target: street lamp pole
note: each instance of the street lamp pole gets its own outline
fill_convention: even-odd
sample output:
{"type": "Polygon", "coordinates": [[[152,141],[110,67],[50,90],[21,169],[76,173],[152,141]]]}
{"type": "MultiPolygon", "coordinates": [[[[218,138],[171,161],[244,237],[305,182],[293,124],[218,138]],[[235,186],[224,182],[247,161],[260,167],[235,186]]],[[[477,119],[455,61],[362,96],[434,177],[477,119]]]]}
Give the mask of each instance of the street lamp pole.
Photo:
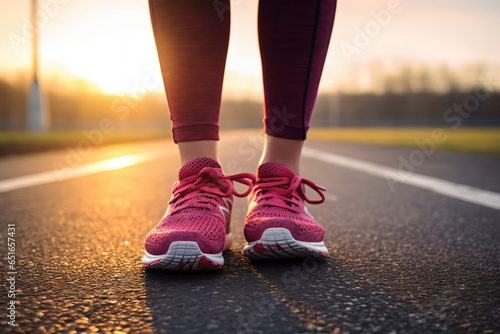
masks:
{"type": "Polygon", "coordinates": [[[38,132],[46,131],[48,128],[48,117],[44,105],[39,82],[39,39],[38,10],[38,0],[31,0],[31,11],[32,33],[32,59],[33,79],[28,99],[27,124],[27,131],[38,132]]]}
{"type": "Polygon", "coordinates": [[[31,10],[32,34],[32,63],[34,83],[38,81],[38,65],[39,43],[39,37],[38,39],[39,30],[37,14],[38,8],[38,0],[31,0],[31,10]]]}

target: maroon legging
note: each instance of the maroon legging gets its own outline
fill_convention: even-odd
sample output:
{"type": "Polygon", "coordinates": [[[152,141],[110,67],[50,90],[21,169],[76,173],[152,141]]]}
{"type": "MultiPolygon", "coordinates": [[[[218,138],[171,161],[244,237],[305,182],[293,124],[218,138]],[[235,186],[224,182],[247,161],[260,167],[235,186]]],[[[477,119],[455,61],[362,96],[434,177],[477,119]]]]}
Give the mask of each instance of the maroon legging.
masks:
{"type": "MultiPolygon", "coordinates": [[[[149,0],[153,28],[173,125],[173,135],[176,142],[199,140],[219,140],[218,124],[224,71],[229,39],[230,23],[229,0],[149,0]]],[[[315,101],[332,30],[337,0],[260,0],[258,25],[260,49],[262,61],[265,101],[265,131],[268,135],[291,139],[305,139],[315,101]]]]}

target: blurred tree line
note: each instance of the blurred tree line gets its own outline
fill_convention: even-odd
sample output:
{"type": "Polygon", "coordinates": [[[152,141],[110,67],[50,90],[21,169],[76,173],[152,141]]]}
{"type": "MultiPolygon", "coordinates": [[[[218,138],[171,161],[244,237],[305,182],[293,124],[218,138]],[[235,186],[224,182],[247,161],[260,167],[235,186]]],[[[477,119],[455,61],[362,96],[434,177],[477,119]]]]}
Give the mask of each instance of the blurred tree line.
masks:
{"type": "MultiPolygon", "coordinates": [[[[311,123],[316,126],[390,126],[394,125],[425,126],[435,124],[452,115],[447,111],[459,104],[473,111],[465,119],[464,125],[500,125],[500,94],[487,75],[489,72],[480,64],[460,72],[449,70],[446,66],[436,69],[421,67],[403,66],[392,72],[376,64],[371,64],[368,70],[353,67],[348,79],[333,93],[319,95],[311,123]]],[[[82,120],[97,120],[106,117],[133,124],[147,121],[168,123],[167,102],[163,93],[150,93],[139,96],[103,94],[96,86],[80,79],[53,79],[45,85],[45,97],[53,124],[75,128],[84,127],[82,120]]],[[[27,94],[29,87],[27,80],[18,79],[16,83],[0,80],[0,129],[22,128],[26,110],[27,94]]],[[[262,102],[246,101],[224,100],[221,111],[221,126],[226,127],[257,127],[262,125],[262,102]]]]}
{"type": "MultiPolygon", "coordinates": [[[[467,126],[500,126],[500,87],[493,77],[492,73],[499,73],[498,69],[480,63],[468,65],[458,70],[452,70],[447,66],[443,65],[433,68],[424,65],[414,66],[399,64],[388,66],[376,61],[361,66],[351,65],[347,71],[346,78],[340,80],[340,84],[333,93],[323,93],[318,96],[311,122],[313,126],[431,126],[447,124],[457,124],[456,116],[461,118],[460,124],[467,126]]],[[[222,123],[228,126],[260,126],[262,122],[262,103],[250,101],[224,101],[222,107],[222,123]]],[[[323,76],[330,75],[325,72],[323,76]]]]}
{"type": "MultiPolygon", "coordinates": [[[[163,120],[168,123],[166,99],[163,94],[148,93],[136,96],[104,94],[94,85],[84,80],[74,78],[69,80],[50,80],[47,84],[42,83],[44,103],[49,111],[49,116],[53,125],[56,124],[56,128],[68,127],[73,128],[82,128],[105,117],[115,120],[119,123],[127,123],[131,124],[146,120],[163,120]]],[[[23,81],[16,84],[0,79],[0,123],[0,130],[19,130],[23,128],[27,107],[28,94],[30,85],[23,81]]]]}

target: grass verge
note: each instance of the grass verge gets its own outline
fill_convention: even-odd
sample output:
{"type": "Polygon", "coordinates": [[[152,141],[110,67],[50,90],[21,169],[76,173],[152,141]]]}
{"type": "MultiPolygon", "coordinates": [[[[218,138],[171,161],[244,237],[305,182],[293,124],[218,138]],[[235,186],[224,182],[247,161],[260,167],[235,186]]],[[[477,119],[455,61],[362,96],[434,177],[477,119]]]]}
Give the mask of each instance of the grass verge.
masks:
{"type": "MultiPolygon", "coordinates": [[[[313,128],[308,133],[308,139],[354,142],[363,144],[418,147],[419,142],[433,141],[437,149],[473,153],[500,155],[500,128],[478,128],[444,129],[440,142],[433,140],[433,128],[313,128]]],[[[0,156],[36,152],[50,150],[64,149],[68,146],[75,147],[84,141],[97,142],[97,146],[157,139],[166,139],[171,138],[170,130],[119,131],[98,135],[87,135],[81,130],[73,130],[71,131],[53,131],[45,133],[32,133],[17,131],[0,132],[0,156]]]]}
{"type": "Polygon", "coordinates": [[[86,133],[81,130],[73,130],[69,131],[52,131],[44,133],[33,133],[18,131],[12,131],[0,132],[0,156],[37,152],[51,150],[65,149],[67,146],[76,147],[79,145],[88,145],[88,143],[94,146],[98,146],[123,143],[157,139],[165,139],[171,136],[169,130],[125,131],[114,131],[110,133],[105,133],[98,131],[86,133]]]}
{"type": "Polygon", "coordinates": [[[435,128],[319,128],[308,131],[308,138],[320,140],[330,140],[352,142],[377,145],[403,146],[418,147],[418,143],[433,141],[437,149],[463,152],[496,155],[500,155],[500,128],[472,128],[450,129],[442,129],[442,135],[438,137],[432,135],[435,128]],[[439,141],[434,139],[439,137],[439,141]]]}

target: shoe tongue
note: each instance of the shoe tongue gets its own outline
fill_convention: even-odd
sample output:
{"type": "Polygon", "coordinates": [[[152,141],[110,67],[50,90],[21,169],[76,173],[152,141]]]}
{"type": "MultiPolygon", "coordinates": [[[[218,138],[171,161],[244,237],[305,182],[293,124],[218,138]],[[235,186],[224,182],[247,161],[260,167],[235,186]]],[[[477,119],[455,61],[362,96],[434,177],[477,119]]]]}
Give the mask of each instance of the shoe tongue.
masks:
{"type": "Polygon", "coordinates": [[[272,162],[266,162],[258,167],[258,178],[273,177],[284,177],[293,178],[296,174],[292,169],[285,165],[280,163],[272,162]]]}
{"type": "Polygon", "coordinates": [[[206,167],[217,168],[221,168],[220,164],[216,161],[210,158],[206,157],[200,157],[189,161],[183,165],[179,171],[179,180],[181,181],[189,176],[198,175],[201,170],[206,167]]]}

